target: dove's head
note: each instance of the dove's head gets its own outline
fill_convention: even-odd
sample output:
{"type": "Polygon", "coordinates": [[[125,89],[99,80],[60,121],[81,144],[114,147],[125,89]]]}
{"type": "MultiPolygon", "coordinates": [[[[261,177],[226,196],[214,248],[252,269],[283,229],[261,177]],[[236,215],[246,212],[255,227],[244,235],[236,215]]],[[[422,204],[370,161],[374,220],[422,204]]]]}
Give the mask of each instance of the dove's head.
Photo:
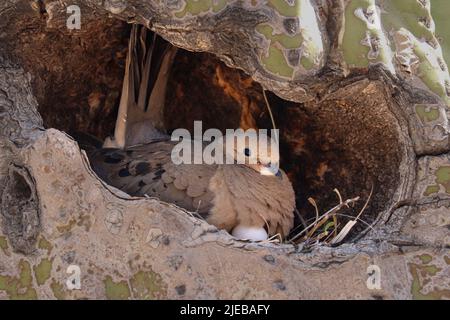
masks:
{"type": "Polygon", "coordinates": [[[257,132],[254,130],[241,131],[243,130],[237,130],[232,134],[225,135],[225,153],[235,161],[233,163],[242,164],[258,172],[263,175],[274,176],[281,176],[281,173],[279,169],[279,146],[276,137],[270,137],[263,131],[257,132]]]}

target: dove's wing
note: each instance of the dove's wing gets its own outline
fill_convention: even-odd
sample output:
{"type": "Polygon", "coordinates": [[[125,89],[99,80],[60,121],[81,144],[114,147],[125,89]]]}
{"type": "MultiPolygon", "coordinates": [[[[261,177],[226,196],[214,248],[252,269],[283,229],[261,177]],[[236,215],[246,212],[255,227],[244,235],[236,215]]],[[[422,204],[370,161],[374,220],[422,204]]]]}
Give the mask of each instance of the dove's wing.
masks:
{"type": "Polygon", "coordinates": [[[98,150],[90,155],[91,163],[95,171],[105,182],[122,190],[131,195],[156,197],[164,201],[176,204],[192,212],[197,212],[205,217],[212,206],[213,194],[208,188],[211,178],[215,173],[217,166],[213,165],[205,165],[185,164],[175,165],[171,159],[171,151],[176,143],[166,140],[159,140],[147,144],[131,147],[125,150],[115,149],[104,149],[98,150]]]}

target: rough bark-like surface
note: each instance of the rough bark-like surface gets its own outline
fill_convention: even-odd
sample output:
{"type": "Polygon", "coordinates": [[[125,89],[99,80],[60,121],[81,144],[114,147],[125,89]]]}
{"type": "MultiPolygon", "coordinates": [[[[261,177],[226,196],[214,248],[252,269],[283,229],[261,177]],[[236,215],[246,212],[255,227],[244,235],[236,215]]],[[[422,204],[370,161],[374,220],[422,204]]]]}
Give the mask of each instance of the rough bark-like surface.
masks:
{"type": "Polygon", "coordinates": [[[128,30],[126,23],[97,14],[82,6],[83,18],[83,29],[70,31],[66,28],[65,11],[51,17],[37,13],[23,0],[21,8],[17,10],[21,15],[9,15],[1,22],[6,22],[5,30],[15,30],[15,32],[5,32],[0,35],[0,49],[32,75],[31,80],[34,95],[39,103],[38,108],[46,127],[59,127],[70,133],[77,131],[88,132],[103,139],[113,130],[119,97],[122,86],[123,66],[127,48],[128,30]]]}
{"type": "Polygon", "coordinates": [[[23,149],[20,155],[34,177],[41,207],[41,232],[33,254],[24,257],[14,253],[14,245],[4,239],[1,262],[0,293],[5,298],[37,297],[42,298],[286,298],[407,298],[424,296],[435,297],[448,297],[447,285],[448,260],[447,251],[423,247],[401,253],[386,240],[375,244],[368,241],[335,249],[322,248],[311,253],[302,253],[291,245],[274,245],[252,244],[234,241],[229,235],[194,218],[179,209],[152,199],[133,199],[102,184],[93,174],[75,142],[62,133],[50,129],[31,146],[23,149]],[[366,287],[367,267],[372,264],[380,266],[382,273],[382,290],[371,291],[366,287]],[[69,265],[79,265],[82,272],[82,289],[69,291],[64,284],[68,277],[66,270],[69,265]],[[26,278],[15,290],[12,284],[26,278]]]}
{"type": "MultiPolygon", "coordinates": [[[[260,52],[268,48],[255,40],[255,28],[261,24],[276,24],[286,20],[273,13],[275,9],[259,4],[249,11],[237,1],[218,9],[208,8],[197,17],[174,17],[183,7],[184,1],[87,1],[77,1],[95,7],[101,17],[107,11],[121,19],[145,23],[174,43],[184,48],[213,52],[230,65],[241,68],[280,96],[303,103],[277,110],[284,141],[290,161],[289,173],[300,194],[308,195],[309,184],[315,181],[317,190],[342,186],[351,195],[366,195],[374,181],[375,191],[368,217],[375,223],[372,230],[357,241],[332,248],[322,245],[311,248],[286,244],[254,244],[237,241],[176,207],[151,199],[136,199],[106,185],[96,177],[75,141],[62,132],[52,129],[44,131],[31,88],[40,94],[46,91],[38,80],[40,68],[26,62],[27,55],[19,56],[20,44],[6,31],[0,35],[3,40],[0,58],[0,182],[1,201],[0,262],[0,298],[291,298],[406,298],[429,299],[450,298],[449,265],[450,160],[445,102],[425,86],[409,81],[381,66],[353,67],[345,78],[344,53],[339,50],[344,2],[313,1],[313,6],[321,19],[319,24],[326,55],[319,55],[309,71],[296,67],[291,78],[275,76],[263,67],[260,52]],[[81,290],[68,290],[66,268],[76,264],[81,270],[81,290]],[[381,290],[369,289],[366,284],[369,265],[377,265],[381,271],[381,290]],[[289,118],[304,120],[304,128],[289,122],[289,118]]],[[[31,12],[25,0],[0,3],[1,31],[9,22],[18,25],[17,12],[31,12]]],[[[64,25],[65,9],[59,3],[47,1],[47,26],[57,29],[64,25]]],[[[86,6],[86,22],[95,16],[86,6]]],[[[317,193],[316,198],[324,199],[329,192],[317,193]]],[[[58,74],[59,70],[49,70],[50,75],[58,74]]],[[[248,101],[258,101],[256,94],[248,101]]],[[[52,32],[42,28],[39,33],[52,32]]]]}

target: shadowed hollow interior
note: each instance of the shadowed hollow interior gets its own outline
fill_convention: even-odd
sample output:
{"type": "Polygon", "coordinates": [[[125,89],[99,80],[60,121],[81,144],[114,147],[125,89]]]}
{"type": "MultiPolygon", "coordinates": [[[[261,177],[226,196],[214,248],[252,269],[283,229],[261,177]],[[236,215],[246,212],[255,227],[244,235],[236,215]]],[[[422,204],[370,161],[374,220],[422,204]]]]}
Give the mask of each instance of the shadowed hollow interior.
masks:
{"type": "MultiPolygon", "coordinates": [[[[319,102],[297,103],[285,101],[268,92],[269,101],[281,136],[281,167],[288,173],[296,192],[297,209],[307,222],[315,217],[315,209],[308,201],[309,196],[315,200],[321,214],[340,202],[333,189],[337,188],[344,199],[360,196],[362,200],[358,202],[354,209],[345,209],[340,213],[355,215],[362,206],[373,185],[374,191],[368,207],[361,218],[368,223],[372,222],[381,211],[387,207],[399,183],[400,156],[396,120],[389,110],[380,85],[362,80],[339,89],[319,102]]],[[[90,21],[81,33],[45,29],[45,21],[35,17],[28,20],[15,21],[19,35],[9,40],[9,46],[26,70],[32,74],[33,89],[39,103],[39,110],[47,127],[54,127],[72,134],[77,131],[91,134],[102,140],[113,133],[122,83],[129,25],[119,21],[106,18],[90,21]]],[[[203,120],[203,130],[210,128],[271,128],[272,124],[263,98],[261,86],[242,71],[229,68],[213,55],[179,50],[172,69],[168,87],[164,122],[169,132],[177,128],[193,129],[193,120],[203,120]]],[[[296,232],[302,229],[300,221],[296,221],[296,232]]],[[[365,229],[365,224],[360,224],[354,231],[365,229]]]]}

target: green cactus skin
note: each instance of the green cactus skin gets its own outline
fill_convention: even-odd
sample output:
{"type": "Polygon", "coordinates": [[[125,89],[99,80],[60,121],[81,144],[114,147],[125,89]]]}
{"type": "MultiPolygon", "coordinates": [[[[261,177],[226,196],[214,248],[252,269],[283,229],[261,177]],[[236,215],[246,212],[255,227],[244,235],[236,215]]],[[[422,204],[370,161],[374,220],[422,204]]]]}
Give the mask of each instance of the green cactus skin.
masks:
{"type": "MultiPolygon", "coordinates": [[[[344,2],[344,10],[343,37],[339,47],[348,69],[357,68],[366,68],[373,64],[381,64],[394,75],[401,73],[415,82],[419,81],[432,92],[442,98],[446,105],[450,106],[450,78],[447,65],[450,60],[450,23],[447,18],[450,7],[450,1],[444,0],[352,0],[344,2]]],[[[310,0],[255,0],[235,1],[213,0],[184,0],[181,8],[173,12],[174,18],[185,19],[207,15],[215,15],[232,6],[240,6],[247,10],[265,12],[269,18],[266,22],[258,24],[255,29],[257,44],[256,52],[262,69],[279,81],[286,81],[302,79],[315,74],[323,67],[327,50],[324,35],[325,21],[319,17],[318,2],[310,0]]]]}
{"type": "Polygon", "coordinates": [[[446,62],[449,58],[449,49],[441,47],[438,37],[444,44],[449,37],[446,17],[441,12],[450,12],[450,3],[439,0],[388,0],[353,0],[348,2],[345,11],[345,28],[342,49],[345,60],[349,67],[366,67],[372,63],[381,63],[394,74],[400,70],[416,77],[429,89],[440,97],[446,104],[450,105],[449,93],[450,89],[450,78],[446,62]],[[436,22],[432,13],[439,11],[436,22]],[[440,37],[436,35],[435,30],[440,33],[440,37]]]}
{"type": "Polygon", "coordinates": [[[450,1],[446,0],[431,0],[431,14],[435,23],[436,31],[436,37],[442,48],[445,61],[449,66],[450,60],[450,21],[448,16],[450,12],[450,1]]]}
{"type": "Polygon", "coordinates": [[[186,0],[184,5],[183,10],[176,12],[175,16],[179,18],[185,17],[186,15],[190,15],[194,16],[211,11],[214,13],[216,13],[220,11],[226,6],[229,1],[223,0],[186,0]]]}
{"type": "Polygon", "coordinates": [[[297,79],[303,74],[316,71],[323,65],[323,39],[319,24],[313,4],[308,0],[293,0],[291,5],[283,0],[268,0],[266,5],[273,9],[275,14],[276,20],[261,24],[256,27],[256,31],[264,36],[267,42],[267,49],[261,51],[260,60],[263,67],[269,72],[282,78],[297,79]]]}
{"type": "Polygon", "coordinates": [[[386,35],[383,31],[380,8],[376,4],[375,0],[357,0],[349,2],[345,10],[345,25],[344,36],[342,44],[342,49],[346,63],[351,67],[366,67],[371,63],[383,63],[389,71],[395,74],[395,69],[393,63],[393,54],[386,35]]]}

